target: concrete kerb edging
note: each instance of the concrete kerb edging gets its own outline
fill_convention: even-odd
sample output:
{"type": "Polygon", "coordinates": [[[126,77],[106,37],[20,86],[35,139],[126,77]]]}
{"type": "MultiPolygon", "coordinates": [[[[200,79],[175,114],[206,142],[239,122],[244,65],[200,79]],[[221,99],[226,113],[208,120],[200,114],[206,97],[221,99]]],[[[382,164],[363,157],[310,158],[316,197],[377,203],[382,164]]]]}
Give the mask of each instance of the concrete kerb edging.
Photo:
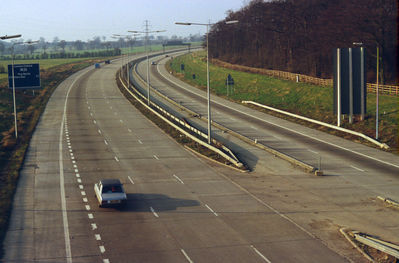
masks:
{"type": "Polygon", "coordinates": [[[384,202],[385,203],[386,203],[394,207],[395,208],[399,209],[399,203],[394,200],[393,200],[389,198],[385,198],[380,196],[377,196],[377,198],[384,202]]]}
{"type": "MultiPolygon", "coordinates": [[[[120,75],[119,77],[120,79],[122,84],[127,92],[149,110],[160,118],[171,126],[173,127],[186,136],[200,144],[205,147],[224,157],[224,158],[232,163],[237,167],[241,168],[243,165],[242,163],[235,160],[237,158],[233,158],[229,156],[215,147],[204,142],[194,136],[193,136],[167,119],[163,116],[154,110],[145,103],[142,101],[133,93],[128,89],[121,79],[120,75]]],[[[136,90],[136,92],[140,93],[136,90]]]]}
{"type": "Polygon", "coordinates": [[[357,132],[347,129],[333,125],[319,121],[305,117],[295,114],[291,113],[264,105],[256,102],[250,101],[242,101],[242,103],[247,104],[252,104],[263,108],[283,114],[292,117],[303,120],[323,126],[333,129],[337,130],[357,136],[367,140],[383,149],[388,149],[390,148],[387,144],[378,142],[378,141],[365,135],[361,133],[357,132]]]}

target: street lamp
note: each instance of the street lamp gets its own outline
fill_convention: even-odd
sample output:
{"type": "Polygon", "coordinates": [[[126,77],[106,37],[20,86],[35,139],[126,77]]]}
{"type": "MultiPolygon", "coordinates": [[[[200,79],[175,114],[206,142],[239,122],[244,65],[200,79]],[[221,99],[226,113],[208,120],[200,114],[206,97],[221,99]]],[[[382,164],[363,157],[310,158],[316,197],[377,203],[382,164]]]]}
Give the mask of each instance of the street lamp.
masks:
{"type": "Polygon", "coordinates": [[[148,35],[149,33],[153,33],[166,32],[166,30],[163,30],[149,31],[149,25],[147,19],[145,22],[145,31],[133,31],[129,30],[128,32],[133,33],[144,33],[146,34],[145,39],[145,45],[147,64],[147,102],[150,107],[150,80],[149,63],[149,57],[147,45],[148,45],[147,42],[149,42],[148,35]]]}
{"type": "MultiPolygon", "coordinates": [[[[131,48],[131,46],[129,42],[130,41],[132,36],[134,37],[139,34],[127,35],[113,34],[113,38],[117,38],[117,37],[126,39],[127,41],[128,39],[128,44],[125,46],[128,47],[130,50],[131,48]]],[[[128,49],[127,56],[127,62],[126,71],[127,77],[126,75],[127,81],[127,86],[129,86],[129,51],[128,49]]],[[[122,68],[123,66],[123,58],[122,60],[122,68]]]]}
{"type": "MultiPolygon", "coordinates": [[[[13,89],[13,97],[14,113],[14,117],[15,133],[16,140],[18,136],[17,130],[17,126],[16,109],[15,93],[14,76],[14,51],[13,53],[14,49],[14,45],[16,44],[13,44],[12,47],[12,71],[13,89]]],[[[2,36],[0,38],[2,40],[16,38],[22,37],[21,36],[21,34],[17,34],[19,35],[15,35],[7,36],[8,35],[2,36]]]]}
{"type": "MultiPolygon", "coordinates": [[[[206,26],[206,35],[207,55],[207,97],[208,125],[208,144],[211,144],[211,118],[210,99],[210,90],[209,69],[209,41],[208,37],[209,31],[209,26],[214,25],[213,23],[201,23],[181,22],[175,22],[176,25],[187,25],[185,26],[195,25],[206,26]]],[[[226,21],[225,24],[234,24],[240,22],[237,20],[233,20],[229,21],[226,21]]]]}
{"type": "Polygon", "coordinates": [[[9,36],[5,35],[6,36],[0,36],[0,39],[3,40],[7,39],[18,38],[22,36],[23,35],[19,34],[17,35],[13,35],[9,36]]]}

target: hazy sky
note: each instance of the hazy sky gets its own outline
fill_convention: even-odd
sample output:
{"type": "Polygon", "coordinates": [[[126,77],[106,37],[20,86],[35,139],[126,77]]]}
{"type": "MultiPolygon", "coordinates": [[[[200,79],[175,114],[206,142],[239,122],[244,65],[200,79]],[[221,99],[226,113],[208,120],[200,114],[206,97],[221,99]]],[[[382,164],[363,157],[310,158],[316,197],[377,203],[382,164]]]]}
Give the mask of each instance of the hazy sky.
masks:
{"type": "Polygon", "coordinates": [[[196,22],[200,23],[215,22],[224,19],[227,10],[236,11],[245,5],[247,0],[121,0],[35,0],[2,0],[0,11],[0,35],[22,34],[24,40],[36,40],[42,37],[51,42],[56,35],[61,40],[82,40],[86,41],[96,36],[106,36],[108,41],[113,34],[128,34],[126,30],[144,30],[144,21],[148,20],[151,26],[150,30],[168,30],[160,35],[175,36],[186,36],[199,33],[204,34],[206,30],[204,26],[178,26],[173,22],[196,22]]]}

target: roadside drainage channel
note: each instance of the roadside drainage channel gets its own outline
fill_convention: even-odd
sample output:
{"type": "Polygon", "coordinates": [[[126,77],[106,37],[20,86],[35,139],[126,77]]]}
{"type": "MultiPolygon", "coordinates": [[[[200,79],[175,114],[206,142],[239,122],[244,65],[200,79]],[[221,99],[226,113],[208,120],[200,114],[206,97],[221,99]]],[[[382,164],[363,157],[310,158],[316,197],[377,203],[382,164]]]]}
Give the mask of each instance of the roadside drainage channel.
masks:
{"type": "MultiPolygon", "coordinates": [[[[157,105],[151,101],[151,107],[145,102],[147,98],[134,87],[140,85],[140,84],[136,82],[135,78],[131,79],[133,85],[129,87],[122,81],[122,77],[119,75],[120,80],[126,91],[140,103],[168,124],[192,140],[214,152],[218,154],[238,168],[243,168],[244,166],[232,152],[225,146],[216,140],[212,140],[213,144],[220,146],[222,150],[214,146],[207,143],[186,131],[185,128],[191,132],[196,134],[204,139],[207,139],[207,135],[194,127],[193,127],[186,122],[171,114],[164,109],[157,105]],[[130,90],[131,88],[135,93],[130,90]],[[168,118],[164,117],[167,116],[168,118]],[[171,120],[167,119],[170,118],[171,120]]],[[[129,63],[134,66],[138,61],[141,61],[145,59],[139,59],[129,63]]],[[[144,85],[147,84],[140,78],[137,79],[144,85]]]]}

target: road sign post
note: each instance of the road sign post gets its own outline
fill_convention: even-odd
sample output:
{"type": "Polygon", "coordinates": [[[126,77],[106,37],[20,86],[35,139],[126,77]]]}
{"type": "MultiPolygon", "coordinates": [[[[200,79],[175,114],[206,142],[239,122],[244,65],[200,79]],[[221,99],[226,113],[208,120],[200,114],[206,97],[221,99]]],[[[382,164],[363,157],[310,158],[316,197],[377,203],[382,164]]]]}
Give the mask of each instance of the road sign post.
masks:
{"type": "Polygon", "coordinates": [[[14,114],[15,136],[18,140],[18,133],[17,118],[16,105],[15,90],[16,88],[21,89],[31,89],[40,88],[40,73],[39,64],[20,64],[14,65],[14,55],[13,53],[12,65],[8,65],[9,88],[13,90],[13,96],[14,114]]]}

